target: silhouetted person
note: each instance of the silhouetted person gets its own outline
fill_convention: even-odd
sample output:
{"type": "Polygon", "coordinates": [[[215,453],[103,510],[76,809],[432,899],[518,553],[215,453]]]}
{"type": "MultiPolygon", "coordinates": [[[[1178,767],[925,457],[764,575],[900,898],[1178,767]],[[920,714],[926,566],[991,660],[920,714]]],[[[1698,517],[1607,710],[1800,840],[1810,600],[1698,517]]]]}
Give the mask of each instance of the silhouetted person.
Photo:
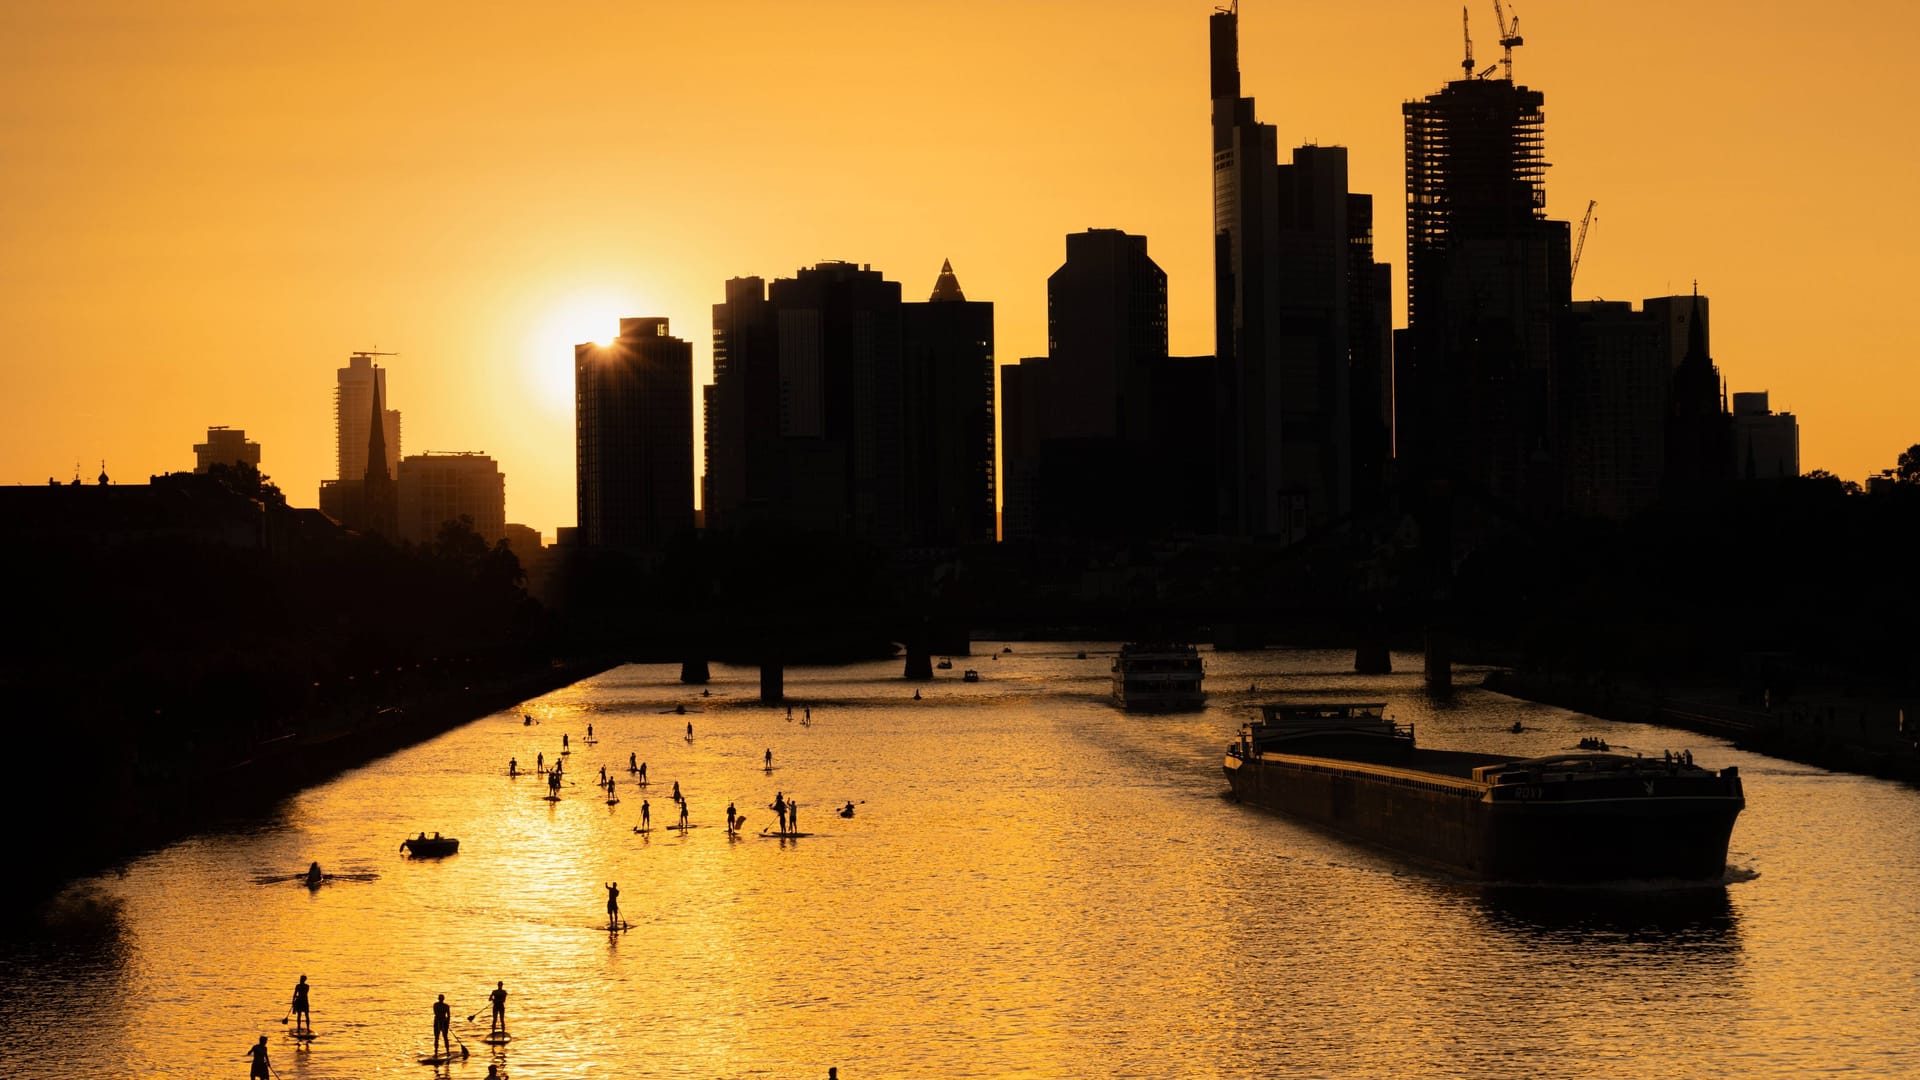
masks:
{"type": "Polygon", "coordinates": [[[491,1031],[502,1034],[506,1033],[505,1016],[505,1004],[507,997],[503,981],[497,981],[495,990],[489,993],[488,997],[491,1004],[491,1031]]]}
{"type": "Polygon", "coordinates": [[[268,1056],[267,1035],[260,1035],[258,1041],[243,1057],[251,1057],[252,1061],[249,1074],[250,1080],[271,1080],[270,1062],[268,1056]]]}
{"type": "Polygon", "coordinates": [[[844,818],[852,818],[855,814],[855,805],[850,799],[840,810],[838,814],[844,818]]]}
{"type": "Polygon", "coordinates": [[[680,805],[679,824],[680,829],[684,832],[689,826],[689,813],[687,803],[683,800],[680,805]]]}
{"type": "Polygon", "coordinates": [[[641,814],[642,822],[640,827],[644,830],[650,830],[650,806],[647,800],[643,799],[641,814]]]}
{"type": "Polygon", "coordinates": [[[569,748],[569,736],[565,733],[563,733],[563,750],[569,748]]]}
{"type": "Polygon", "coordinates": [[[293,990],[290,1011],[294,1020],[294,1030],[299,1031],[311,1031],[309,993],[309,987],[307,976],[303,974],[293,990]]]}
{"type": "Polygon", "coordinates": [[[794,832],[798,832],[797,821],[797,800],[789,800],[787,808],[789,827],[788,831],[794,832]]]}
{"type": "Polygon", "coordinates": [[[765,751],[764,758],[764,768],[769,771],[772,769],[772,760],[773,758],[770,747],[765,751]]]}
{"type": "Polygon", "coordinates": [[[509,776],[517,776],[517,758],[510,758],[509,769],[509,776]]]}
{"type": "Polygon", "coordinates": [[[647,777],[647,768],[646,763],[640,763],[638,770],[638,783],[645,786],[648,782],[647,777]]]}
{"type": "Polygon", "coordinates": [[[593,725],[589,724],[587,727],[587,738],[590,740],[594,738],[594,732],[593,725]]]}
{"type": "Polygon", "coordinates": [[[607,904],[607,910],[610,928],[618,926],[620,919],[618,903],[619,890],[616,883],[611,882],[605,885],[608,893],[607,904]]]}
{"type": "MultiPolygon", "coordinates": [[[[690,740],[693,738],[693,724],[689,721],[686,727],[686,738],[690,740]]],[[[684,705],[679,709],[684,714],[684,705]]]]}
{"type": "Polygon", "coordinates": [[[528,714],[523,714],[523,726],[531,726],[533,723],[533,718],[528,714]]]}
{"type": "Polygon", "coordinates": [[[434,1053],[440,1053],[443,1043],[447,1057],[451,1055],[451,1036],[450,1032],[451,1010],[444,999],[444,994],[440,994],[433,1006],[434,1053]]]}
{"type": "Polygon", "coordinates": [[[916,688],[913,695],[913,700],[917,701],[922,700],[921,692],[916,688]]]}
{"type": "Polygon", "coordinates": [[[630,752],[629,759],[629,772],[633,773],[638,771],[637,760],[637,754],[630,752]]]}
{"type": "Polygon", "coordinates": [[[306,874],[306,884],[310,887],[317,887],[324,881],[324,875],[319,864],[315,861],[310,864],[309,869],[306,874]]]}
{"type": "Polygon", "coordinates": [[[678,781],[673,782],[672,801],[679,803],[683,802],[683,798],[678,781]]]}
{"type": "Polygon", "coordinates": [[[537,752],[536,765],[538,771],[545,772],[544,763],[544,752],[537,752]]]}
{"type": "Polygon", "coordinates": [[[778,817],[780,831],[787,832],[787,804],[783,793],[777,792],[775,801],[772,806],[778,817]]]}
{"type": "Polygon", "coordinates": [[[602,785],[605,785],[607,781],[607,776],[605,767],[603,765],[599,770],[599,780],[602,785]]]}

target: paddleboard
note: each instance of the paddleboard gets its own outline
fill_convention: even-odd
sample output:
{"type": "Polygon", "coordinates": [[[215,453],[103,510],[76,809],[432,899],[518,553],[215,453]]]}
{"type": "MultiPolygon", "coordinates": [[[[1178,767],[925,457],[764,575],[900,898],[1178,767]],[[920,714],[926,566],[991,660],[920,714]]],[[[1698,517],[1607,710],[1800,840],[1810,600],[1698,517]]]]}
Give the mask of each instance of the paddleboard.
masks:
{"type": "Polygon", "coordinates": [[[632,929],[634,925],[629,922],[623,920],[617,925],[602,925],[599,929],[609,933],[622,933],[632,929]]]}
{"type": "Polygon", "coordinates": [[[816,835],[810,832],[780,832],[763,830],[760,835],[772,838],[795,838],[810,837],[816,835]]]}
{"type": "Polygon", "coordinates": [[[617,798],[612,798],[605,800],[605,805],[612,806],[617,805],[621,800],[617,798]]]}
{"type": "Polygon", "coordinates": [[[451,1056],[444,1056],[436,1055],[434,1056],[417,1058],[419,1064],[431,1066],[440,1066],[449,1064],[456,1059],[451,1056]]]}
{"type": "Polygon", "coordinates": [[[676,831],[683,831],[688,829],[706,827],[700,824],[695,824],[683,825],[675,824],[665,827],[669,830],[676,831]]]}
{"type": "Polygon", "coordinates": [[[565,749],[561,752],[562,756],[567,756],[571,754],[571,749],[565,749]]]}
{"type": "Polygon", "coordinates": [[[598,742],[597,738],[589,738],[583,739],[583,743],[590,746],[597,745],[598,742]]]}
{"type": "Polygon", "coordinates": [[[511,1036],[504,1033],[492,1034],[479,1040],[484,1043],[491,1045],[503,1045],[511,1041],[511,1036]]]}
{"type": "Polygon", "coordinates": [[[650,827],[644,828],[638,827],[634,827],[633,832],[637,834],[648,834],[654,830],[650,827]]]}
{"type": "Polygon", "coordinates": [[[553,802],[557,802],[561,800],[561,797],[557,795],[550,795],[543,797],[544,801],[553,802]]]}
{"type": "Polygon", "coordinates": [[[313,1040],[317,1037],[316,1033],[309,1031],[303,1031],[291,1032],[287,1033],[290,1038],[304,1042],[313,1040]]]}

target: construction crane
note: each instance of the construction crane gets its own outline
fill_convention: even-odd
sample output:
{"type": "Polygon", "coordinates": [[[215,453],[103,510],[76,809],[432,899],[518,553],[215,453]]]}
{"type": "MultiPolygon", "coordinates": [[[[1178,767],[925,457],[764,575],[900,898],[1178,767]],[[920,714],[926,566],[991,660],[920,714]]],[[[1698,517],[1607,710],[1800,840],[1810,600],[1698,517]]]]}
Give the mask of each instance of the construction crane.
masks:
{"type": "Polygon", "coordinates": [[[1464,78],[1474,78],[1474,62],[1468,11],[1464,4],[1462,8],[1463,36],[1465,50],[1463,59],[1461,63],[1464,78]]]}
{"type": "Polygon", "coordinates": [[[1597,200],[1590,200],[1579,229],[1571,261],[1569,282],[1570,288],[1577,275],[1585,242],[1593,219],[1594,210],[1597,205],[1597,200]]]}
{"type": "Polygon", "coordinates": [[[1499,43],[1504,49],[1502,63],[1505,80],[1512,81],[1513,48],[1524,44],[1524,39],[1519,35],[1517,12],[1508,20],[1501,0],[1493,0],[1496,11],[1496,23],[1500,34],[1499,43]]]}

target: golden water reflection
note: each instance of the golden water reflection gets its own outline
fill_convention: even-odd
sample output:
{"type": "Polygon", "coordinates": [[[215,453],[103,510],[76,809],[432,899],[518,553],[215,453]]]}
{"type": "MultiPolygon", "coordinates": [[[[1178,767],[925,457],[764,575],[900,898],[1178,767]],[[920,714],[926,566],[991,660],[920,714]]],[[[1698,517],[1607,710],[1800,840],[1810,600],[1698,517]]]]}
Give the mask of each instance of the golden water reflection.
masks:
{"type": "Polygon", "coordinates": [[[974,685],[942,677],[915,702],[893,663],[788,672],[796,719],[754,701],[757,671],[716,666],[711,698],[678,684],[672,666],[625,667],[380,761],[290,800],[271,823],[181,842],[95,884],[118,908],[79,936],[5,945],[0,991],[19,1006],[0,1045],[0,1076],[237,1076],[240,1052],[264,1031],[283,1078],[422,1076],[435,994],[445,994],[472,1059],[438,1071],[477,1080],[496,1061],[513,1076],[816,1077],[863,1077],[1773,1075],[1870,1063],[1881,1076],[1920,1066],[1894,1007],[1871,1019],[1850,1006],[1855,994],[1910,1007],[1914,963],[1904,951],[1920,890],[1920,797],[1910,790],[1795,767],[1649,728],[1609,726],[1614,742],[1686,742],[1706,763],[1742,765],[1753,807],[1735,832],[1735,860],[1759,876],[1724,888],[1646,895],[1514,890],[1451,882],[1223,798],[1219,755],[1245,712],[1281,685],[1342,685],[1390,700],[1432,745],[1509,747],[1527,754],[1573,742],[1598,722],[1467,690],[1444,710],[1425,706],[1416,674],[1363,679],[1340,674],[1347,657],[1307,653],[1209,654],[1212,694],[1204,714],[1125,716],[1104,703],[1107,646],[1070,643],[1001,655],[974,685]],[[507,778],[506,761],[556,756],[564,732],[572,743],[560,802],[547,803],[538,777],[507,778]],[[294,980],[313,982],[314,1045],[296,1050],[279,1025],[294,980]],[[513,1041],[498,1053],[480,1042],[494,980],[506,981],[513,1041]],[[799,800],[803,839],[762,838],[774,793],[799,800]],[[422,830],[461,838],[454,857],[410,861],[394,848],[422,830]],[[254,878],[296,872],[312,860],[371,880],[256,885],[254,878]],[[618,881],[627,932],[605,930],[605,884],[618,881]],[[698,829],[671,833],[677,780],[698,829]],[[750,820],[738,839],[723,828],[729,800],[750,820]],[[618,786],[614,808],[593,785],[603,764],[618,786]],[[625,770],[629,752],[649,765],[644,793],[625,770]],[[657,831],[633,833],[645,797],[657,831]],[[1816,975],[1846,966],[1845,992],[1816,975]]]}

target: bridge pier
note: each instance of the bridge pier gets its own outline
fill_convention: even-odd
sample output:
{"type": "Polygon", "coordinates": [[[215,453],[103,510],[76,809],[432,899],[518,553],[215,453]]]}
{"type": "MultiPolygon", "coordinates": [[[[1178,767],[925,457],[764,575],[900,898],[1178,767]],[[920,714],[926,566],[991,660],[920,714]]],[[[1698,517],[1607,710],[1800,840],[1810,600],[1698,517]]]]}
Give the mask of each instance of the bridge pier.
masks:
{"type": "Polygon", "coordinates": [[[930,681],[933,677],[931,654],[924,644],[910,644],[907,648],[903,678],[912,681],[930,681]]]}
{"type": "Polygon", "coordinates": [[[1390,674],[1392,670],[1390,651],[1385,639],[1368,634],[1355,646],[1354,671],[1359,674],[1373,675],[1390,674]]]}
{"type": "Polygon", "coordinates": [[[777,662],[763,662],[760,666],[760,699],[763,703],[778,704],[784,701],[784,666],[777,662]]]}
{"type": "Polygon", "coordinates": [[[680,682],[687,684],[705,684],[710,681],[710,673],[708,661],[703,658],[684,660],[681,667],[680,682]]]}
{"type": "Polygon", "coordinates": [[[1444,635],[1440,631],[1428,629],[1425,639],[1425,656],[1424,669],[1426,686],[1429,692],[1440,694],[1450,693],[1452,688],[1451,677],[1451,650],[1444,635]]]}

